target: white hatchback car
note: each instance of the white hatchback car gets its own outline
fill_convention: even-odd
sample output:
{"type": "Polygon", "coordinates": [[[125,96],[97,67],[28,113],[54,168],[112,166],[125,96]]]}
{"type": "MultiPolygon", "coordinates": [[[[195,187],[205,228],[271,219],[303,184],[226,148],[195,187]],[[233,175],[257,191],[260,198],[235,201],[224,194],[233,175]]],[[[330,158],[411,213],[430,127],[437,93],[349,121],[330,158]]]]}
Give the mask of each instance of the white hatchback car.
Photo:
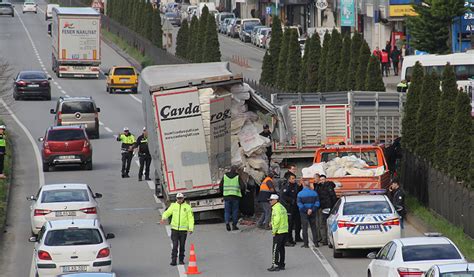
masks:
{"type": "Polygon", "coordinates": [[[23,5],[23,7],[22,9],[23,13],[28,12],[34,12],[36,15],[37,11],[37,4],[35,2],[30,0],[26,0],[23,5]]]}
{"type": "Polygon", "coordinates": [[[433,266],[426,272],[425,277],[474,277],[474,263],[458,263],[460,264],[455,264],[435,265],[433,266]]]}
{"type": "Polygon", "coordinates": [[[69,219],[98,219],[98,204],[95,199],[103,197],[101,193],[93,193],[90,187],[86,184],[46,184],[40,188],[36,196],[27,197],[28,200],[33,201],[30,214],[31,222],[32,234],[36,236],[46,221],[69,219]]]}
{"type": "Polygon", "coordinates": [[[79,272],[112,272],[112,263],[111,246],[107,240],[115,237],[113,233],[105,235],[100,223],[97,219],[75,219],[73,220],[68,220],[50,221],[44,224],[37,237],[31,237],[30,241],[35,242],[34,253],[34,263],[36,276],[56,276],[61,274],[79,272]]]}
{"type": "MultiPolygon", "coordinates": [[[[334,258],[339,258],[343,256],[343,250],[350,249],[361,249],[380,248],[388,242],[394,239],[401,237],[401,232],[399,216],[395,209],[386,195],[369,195],[354,195],[342,196],[331,210],[327,219],[328,233],[328,246],[333,248],[333,254],[334,258]]],[[[323,212],[327,213],[329,209],[325,209],[323,212]]]]}
{"type": "Polygon", "coordinates": [[[411,237],[407,238],[396,239],[386,244],[378,253],[374,252],[370,253],[367,257],[373,259],[369,265],[367,272],[368,276],[385,276],[389,277],[408,276],[424,276],[425,272],[433,265],[438,265],[458,263],[466,263],[465,258],[454,243],[446,237],[411,237]]]}

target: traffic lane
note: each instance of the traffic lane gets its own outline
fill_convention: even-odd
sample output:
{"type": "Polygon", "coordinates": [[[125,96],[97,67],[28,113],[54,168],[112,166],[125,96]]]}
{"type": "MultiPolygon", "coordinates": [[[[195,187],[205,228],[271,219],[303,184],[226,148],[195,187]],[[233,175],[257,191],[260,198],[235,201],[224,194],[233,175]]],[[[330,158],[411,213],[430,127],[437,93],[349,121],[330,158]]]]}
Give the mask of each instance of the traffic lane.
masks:
{"type": "MultiPolygon", "coordinates": [[[[114,270],[118,273],[125,273],[131,270],[141,276],[155,276],[156,271],[167,275],[177,275],[176,269],[165,268],[161,271],[156,265],[156,260],[169,260],[168,255],[159,251],[162,247],[169,248],[169,244],[165,230],[154,223],[158,220],[157,206],[150,188],[143,182],[139,183],[134,179],[120,179],[120,145],[111,134],[107,134],[101,139],[92,141],[94,149],[94,171],[85,172],[73,167],[58,169],[45,175],[48,183],[69,182],[83,182],[91,184],[94,190],[104,193],[104,198],[99,200],[101,211],[101,220],[107,232],[115,232],[118,238],[113,241],[114,270]],[[157,247],[144,247],[151,244],[157,247]]],[[[54,79],[71,95],[80,95],[97,90],[99,86],[103,88],[103,81],[92,80],[54,79]],[[84,92],[76,94],[75,91],[84,92]]],[[[131,116],[127,116],[120,110],[113,110],[114,104],[109,104],[111,109],[103,108],[105,114],[109,111],[116,113],[109,119],[119,119],[124,118],[130,120],[131,116]]],[[[35,31],[35,27],[25,22],[33,35],[33,40],[39,44],[44,37],[35,31]]],[[[106,103],[110,102],[111,96],[106,95],[108,101],[106,103]]],[[[143,121],[140,111],[139,122],[143,121]]],[[[131,169],[136,172],[136,166],[131,169]]],[[[40,54],[44,50],[39,48],[40,54]]],[[[129,121],[129,123],[138,123],[129,121]]]]}

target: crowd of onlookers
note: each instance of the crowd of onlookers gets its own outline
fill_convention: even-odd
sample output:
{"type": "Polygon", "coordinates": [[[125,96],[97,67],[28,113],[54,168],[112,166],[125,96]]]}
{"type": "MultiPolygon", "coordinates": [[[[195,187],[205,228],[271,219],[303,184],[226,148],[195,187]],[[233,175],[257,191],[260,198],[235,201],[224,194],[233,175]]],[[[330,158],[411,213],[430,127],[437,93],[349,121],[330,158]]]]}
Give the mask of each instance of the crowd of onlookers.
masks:
{"type": "Polygon", "coordinates": [[[393,72],[395,76],[398,76],[402,66],[403,60],[407,53],[405,44],[404,46],[403,44],[400,50],[395,44],[392,48],[391,44],[388,40],[384,49],[380,50],[378,46],[375,49],[372,54],[378,58],[381,64],[382,76],[389,76],[390,74],[391,66],[393,66],[393,72]]]}

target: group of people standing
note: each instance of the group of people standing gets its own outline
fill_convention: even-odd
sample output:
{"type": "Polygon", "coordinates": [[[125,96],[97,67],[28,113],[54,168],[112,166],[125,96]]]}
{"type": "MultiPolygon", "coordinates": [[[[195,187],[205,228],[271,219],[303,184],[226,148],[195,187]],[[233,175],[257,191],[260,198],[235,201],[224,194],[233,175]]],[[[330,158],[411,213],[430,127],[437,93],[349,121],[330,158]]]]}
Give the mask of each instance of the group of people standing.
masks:
{"type": "Polygon", "coordinates": [[[134,135],[130,131],[128,127],[124,127],[123,132],[116,136],[117,141],[121,142],[122,167],[121,171],[122,175],[121,174],[122,178],[130,178],[129,173],[131,165],[135,150],[138,149],[139,162],[140,166],[139,167],[138,180],[142,182],[143,172],[145,175],[145,180],[151,180],[150,175],[150,167],[152,158],[149,151],[148,142],[148,135],[147,131],[145,127],[143,128],[143,132],[136,140],[134,135]]]}
{"type": "Polygon", "coordinates": [[[388,40],[384,49],[380,50],[378,45],[372,54],[380,60],[382,68],[382,76],[390,76],[390,62],[392,62],[393,67],[395,76],[398,76],[400,69],[401,65],[406,54],[406,48],[404,44],[401,49],[398,49],[396,45],[392,48],[391,44],[388,40]]]}

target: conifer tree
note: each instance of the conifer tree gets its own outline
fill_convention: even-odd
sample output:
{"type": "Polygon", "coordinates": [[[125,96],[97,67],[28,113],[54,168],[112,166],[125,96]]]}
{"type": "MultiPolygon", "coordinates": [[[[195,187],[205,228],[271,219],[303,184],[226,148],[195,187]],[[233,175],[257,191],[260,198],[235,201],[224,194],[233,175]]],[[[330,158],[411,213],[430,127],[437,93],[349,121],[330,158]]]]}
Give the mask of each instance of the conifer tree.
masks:
{"type": "Polygon", "coordinates": [[[347,76],[347,84],[346,88],[349,90],[355,90],[356,88],[356,75],[354,71],[357,71],[358,66],[359,62],[359,55],[361,46],[363,39],[362,35],[360,33],[356,32],[353,36],[351,40],[351,49],[350,64],[349,68],[353,71],[351,72],[347,76]]]}
{"type": "Polygon", "coordinates": [[[191,22],[189,30],[189,35],[187,48],[186,53],[186,58],[191,62],[195,62],[194,57],[195,51],[196,45],[197,47],[199,32],[199,21],[195,14],[191,20],[191,22]]]}
{"type": "Polygon", "coordinates": [[[159,48],[163,48],[163,33],[162,28],[161,17],[160,13],[158,9],[153,9],[152,26],[152,33],[151,40],[154,45],[159,48]]]}
{"type": "Polygon", "coordinates": [[[338,71],[341,60],[341,56],[342,42],[341,34],[334,28],[331,34],[331,38],[328,53],[327,59],[326,74],[326,91],[332,92],[337,90],[338,76],[338,71]]]}
{"type": "Polygon", "coordinates": [[[309,56],[311,55],[311,38],[307,38],[305,42],[304,50],[304,54],[302,59],[301,62],[301,67],[298,87],[298,91],[301,92],[306,92],[307,87],[307,83],[308,71],[307,72],[309,56]]]}
{"type": "Polygon", "coordinates": [[[350,36],[346,35],[345,35],[343,39],[343,43],[341,53],[341,59],[337,73],[338,77],[337,85],[336,90],[339,91],[345,91],[349,90],[348,85],[347,87],[348,81],[348,76],[349,74],[353,74],[350,70],[351,44],[351,40],[350,36]]]}
{"type": "Polygon", "coordinates": [[[178,32],[176,42],[176,56],[186,59],[187,57],[186,53],[189,42],[188,40],[189,38],[189,28],[188,24],[187,19],[184,19],[178,32]]]}
{"type": "Polygon", "coordinates": [[[413,73],[411,77],[409,91],[407,95],[406,103],[404,109],[404,116],[402,122],[402,147],[413,152],[416,147],[417,143],[416,139],[417,127],[417,115],[419,107],[419,100],[422,88],[424,75],[423,68],[419,62],[416,63],[413,69],[413,73]]]}
{"type": "Polygon", "coordinates": [[[321,57],[321,43],[320,38],[318,33],[314,33],[310,40],[310,54],[308,58],[307,69],[306,68],[307,76],[307,83],[306,92],[318,92],[318,79],[319,65],[321,57]]]}
{"type": "Polygon", "coordinates": [[[328,90],[326,90],[326,86],[327,74],[326,76],[327,68],[327,58],[329,50],[330,45],[331,35],[326,30],[323,41],[323,47],[322,47],[320,59],[318,73],[318,91],[320,92],[324,92],[328,90]]]}
{"type": "Polygon", "coordinates": [[[208,15],[208,22],[206,30],[206,36],[204,45],[203,49],[204,49],[203,53],[202,62],[217,62],[221,61],[221,57],[220,46],[218,38],[217,29],[216,23],[214,17],[208,15]]]}
{"type": "Polygon", "coordinates": [[[436,128],[436,120],[440,93],[439,88],[439,78],[433,70],[432,74],[426,74],[424,77],[423,83],[419,99],[419,107],[417,113],[417,120],[416,124],[417,128],[416,137],[416,147],[414,151],[421,157],[431,162],[435,159],[434,150],[436,147],[433,132],[436,128]]]}
{"type": "Polygon", "coordinates": [[[202,62],[203,54],[204,51],[207,51],[204,48],[206,37],[206,30],[208,22],[209,12],[207,5],[204,5],[199,20],[199,28],[198,32],[197,43],[193,50],[194,50],[194,57],[193,61],[197,63],[198,63],[202,62]]]}
{"type": "Polygon", "coordinates": [[[368,67],[367,65],[366,75],[365,80],[366,78],[365,89],[363,90],[370,91],[385,91],[385,86],[382,77],[381,67],[380,62],[378,58],[372,55],[369,60],[368,67]]]}
{"type": "Polygon", "coordinates": [[[281,46],[282,36],[283,36],[282,31],[281,24],[280,20],[278,16],[274,16],[272,22],[272,36],[270,42],[269,49],[267,50],[262,63],[262,71],[260,81],[260,83],[268,85],[273,86],[277,84],[277,79],[279,60],[279,54],[281,46]]]}
{"type": "Polygon", "coordinates": [[[146,8],[144,34],[145,38],[151,41],[152,39],[153,31],[153,27],[152,23],[153,19],[153,8],[151,4],[152,3],[146,3],[146,8]]]}
{"type": "Polygon", "coordinates": [[[287,64],[286,66],[288,55],[288,49],[290,38],[290,33],[288,29],[284,31],[281,43],[279,55],[278,72],[277,77],[277,87],[281,89],[283,89],[286,87],[285,82],[286,82],[287,64]]]}
{"type": "Polygon", "coordinates": [[[448,63],[444,69],[442,77],[442,92],[440,98],[436,123],[435,134],[436,148],[434,149],[436,158],[435,162],[438,167],[447,171],[448,167],[446,161],[448,154],[450,139],[451,135],[449,131],[453,123],[454,118],[453,113],[455,110],[455,105],[458,89],[454,69],[455,68],[448,63]]]}
{"type": "Polygon", "coordinates": [[[365,89],[366,81],[366,75],[368,63],[371,53],[370,54],[370,49],[366,41],[364,41],[366,40],[362,41],[361,46],[359,53],[359,57],[358,66],[356,72],[356,90],[363,90],[365,89]]]}
{"type": "Polygon", "coordinates": [[[471,123],[472,123],[470,136],[471,140],[470,153],[470,166],[469,175],[470,187],[473,188],[474,188],[474,120],[472,120],[471,123]]]}
{"type": "Polygon", "coordinates": [[[285,86],[285,90],[289,92],[296,92],[298,89],[299,72],[301,69],[301,52],[300,47],[298,41],[298,32],[294,29],[290,29],[290,40],[288,46],[288,52],[286,65],[287,65],[285,86]]]}
{"type": "Polygon", "coordinates": [[[471,144],[470,132],[472,127],[471,109],[470,99],[467,93],[463,92],[458,92],[457,94],[455,106],[454,119],[453,124],[450,130],[451,135],[450,140],[450,147],[448,153],[448,158],[449,172],[459,180],[467,180],[469,175],[471,154],[470,151],[466,151],[471,144]]]}

